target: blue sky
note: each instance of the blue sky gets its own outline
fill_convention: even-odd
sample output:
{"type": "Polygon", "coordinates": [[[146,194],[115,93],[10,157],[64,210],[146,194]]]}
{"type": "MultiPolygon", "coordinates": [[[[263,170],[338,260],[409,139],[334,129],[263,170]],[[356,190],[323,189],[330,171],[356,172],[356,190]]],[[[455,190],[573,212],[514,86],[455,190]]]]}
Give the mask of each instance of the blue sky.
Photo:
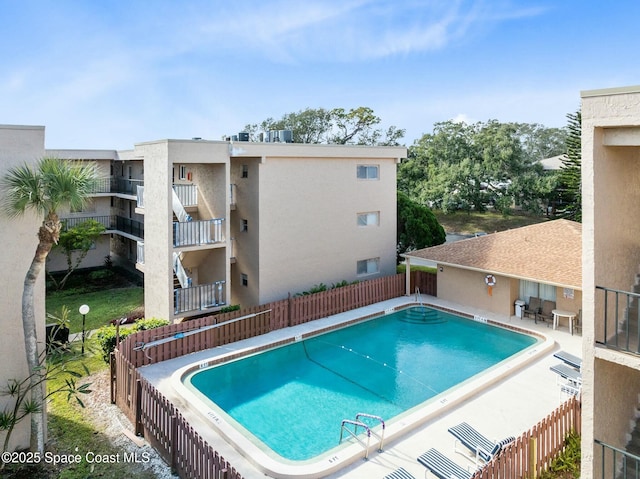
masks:
{"type": "Polygon", "coordinates": [[[406,145],[433,129],[433,123],[450,119],[473,121],[497,120],[538,123],[551,127],[566,126],[566,114],[578,110],[581,90],[640,84],[640,2],[634,0],[607,2],[600,0],[248,0],[244,1],[152,0],[58,0],[54,1],[0,0],[0,123],[46,125],[46,148],[130,149],[135,143],[159,139],[199,137],[216,140],[238,132],[246,125],[306,108],[371,107],[382,120],[382,125],[406,128],[406,145]]]}

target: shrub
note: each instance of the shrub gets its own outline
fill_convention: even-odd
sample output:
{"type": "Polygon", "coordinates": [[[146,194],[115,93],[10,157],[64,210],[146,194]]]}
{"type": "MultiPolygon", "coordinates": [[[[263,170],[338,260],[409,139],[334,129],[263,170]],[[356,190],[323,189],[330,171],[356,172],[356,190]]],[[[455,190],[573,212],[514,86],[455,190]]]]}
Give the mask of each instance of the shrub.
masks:
{"type": "Polygon", "coordinates": [[[224,307],[219,310],[219,313],[226,313],[236,311],[241,309],[240,305],[238,304],[236,305],[231,305],[224,307]]]}
{"type": "MultiPolygon", "coordinates": [[[[99,345],[102,351],[102,357],[105,362],[109,362],[110,355],[116,347],[116,326],[112,325],[104,326],[97,330],[96,337],[99,345]]],[[[125,328],[121,328],[119,334],[121,340],[133,333],[139,331],[153,329],[170,324],[168,320],[153,318],[138,320],[132,327],[125,328]]]]}

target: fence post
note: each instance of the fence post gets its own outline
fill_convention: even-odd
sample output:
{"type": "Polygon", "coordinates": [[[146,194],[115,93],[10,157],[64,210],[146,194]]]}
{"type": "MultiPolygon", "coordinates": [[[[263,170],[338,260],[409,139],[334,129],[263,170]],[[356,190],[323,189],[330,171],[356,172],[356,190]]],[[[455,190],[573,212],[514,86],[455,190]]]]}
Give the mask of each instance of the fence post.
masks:
{"type": "Polygon", "coordinates": [[[136,379],[136,391],[135,414],[135,434],[138,436],[142,436],[144,435],[142,423],[142,384],[140,379],[136,379]]]}
{"type": "Polygon", "coordinates": [[[220,469],[218,473],[218,478],[216,479],[228,479],[228,469],[226,468],[222,468],[224,469],[220,469]]]}
{"type": "Polygon", "coordinates": [[[109,356],[110,385],[110,396],[111,404],[116,404],[116,393],[117,395],[116,385],[117,377],[116,370],[115,353],[112,351],[109,356]]]}
{"type": "Polygon", "coordinates": [[[177,414],[173,413],[170,417],[170,425],[171,429],[170,432],[171,436],[170,449],[170,466],[172,473],[177,473],[177,449],[178,435],[177,414]]]}
{"type": "Polygon", "coordinates": [[[529,439],[529,455],[528,459],[530,474],[530,479],[537,479],[537,441],[536,437],[532,436],[529,439]]]}

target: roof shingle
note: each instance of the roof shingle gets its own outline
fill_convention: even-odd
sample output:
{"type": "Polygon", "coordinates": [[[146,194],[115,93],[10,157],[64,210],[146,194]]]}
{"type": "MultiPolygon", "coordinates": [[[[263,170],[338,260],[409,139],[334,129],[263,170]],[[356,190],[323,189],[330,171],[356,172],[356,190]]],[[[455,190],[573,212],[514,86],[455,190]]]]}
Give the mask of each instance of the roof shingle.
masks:
{"type": "Polygon", "coordinates": [[[443,264],[544,283],[582,290],[581,248],[582,228],[580,223],[560,219],[527,226],[414,251],[404,255],[428,260],[443,264]]]}

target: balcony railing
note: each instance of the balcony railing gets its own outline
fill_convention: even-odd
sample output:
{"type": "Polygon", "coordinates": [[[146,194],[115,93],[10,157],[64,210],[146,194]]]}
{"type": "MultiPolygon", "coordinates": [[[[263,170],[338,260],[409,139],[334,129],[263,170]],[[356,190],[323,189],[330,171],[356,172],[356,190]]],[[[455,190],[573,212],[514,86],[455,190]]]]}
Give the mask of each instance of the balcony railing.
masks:
{"type": "Polygon", "coordinates": [[[144,208],[144,185],[137,185],[136,190],[136,198],[137,204],[135,205],[139,208],[144,208]]]}
{"type": "Polygon", "coordinates": [[[217,243],[224,241],[223,223],[224,219],[219,218],[217,219],[181,222],[173,222],[174,227],[173,236],[174,247],[210,244],[217,243]]]}
{"type": "Polygon", "coordinates": [[[111,180],[110,176],[105,178],[99,178],[95,180],[91,193],[95,194],[100,193],[111,193],[111,180]]]}
{"type": "Polygon", "coordinates": [[[595,443],[601,447],[601,455],[600,459],[601,463],[600,471],[594,471],[594,479],[613,479],[617,478],[632,479],[640,479],[640,457],[634,455],[626,451],[614,447],[604,443],[596,439],[595,443]]]}
{"type": "Polygon", "coordinates": [[[144,224],[139,221],[115,215],[103,215],[101,216],[89,216],[62,218],[61,221],[65,231],[89,220],[94,220],[102,224],[108,230],[115,230],[120,232],[127,233],[140,238],[144,238],[144,224]]]}
{"type": "Polygon", "coordinates": [[[237,185],[235,184],[230,184],[230,204],[232,208],[236,206],[236,195],[237,185]]]}
{"type": "Polygon", "coordinates": [[[173,188],[180,201],[184,207],[198,206],[198,192],[197,185],[193,184],[173,184],[173,188]]]}
{"type": "Polygon", "coordinates": [[[112,178],[111,183],[111,192],[128,194],[133,195],[137,195],[137,186],[144,184],[144,180],[138,179],[112,178]]]}
{"type": "Polygon", "coordinates": [[[174,289],[174,313],[179,314],[194,311],[200,311],[226,305],[226,292],[225,281],[217,281],[219,282],[194,286],[187,288],[174,289]]]}
{"type": "Polygon", "coordinates": [[[142,241],[137,241],[137,263],[142,264],[146,263],[145,262],[144,257],[144,242],[142,241]]]}
{"type": "Polygon", "coordinates": [[[107,229],[111,229],[112,220],[112,216],[108,215],[102,216],[89,216],[77,217],[61,218],[62,228],[63,231],[67,231],[68,229],[73,228],[89,220],[94,220],[101,224],[107,229]]]}
{"type": "Polygon", "coordinates": [[[596,313],[596,342],[609,348],[638,355],[640,351],[640,330],[638,326],[640,322],[640,294],[596,286],[596,303],[599,309],[596,313]],[[602,295],[598,294],[599,290],[602,295]]]}

